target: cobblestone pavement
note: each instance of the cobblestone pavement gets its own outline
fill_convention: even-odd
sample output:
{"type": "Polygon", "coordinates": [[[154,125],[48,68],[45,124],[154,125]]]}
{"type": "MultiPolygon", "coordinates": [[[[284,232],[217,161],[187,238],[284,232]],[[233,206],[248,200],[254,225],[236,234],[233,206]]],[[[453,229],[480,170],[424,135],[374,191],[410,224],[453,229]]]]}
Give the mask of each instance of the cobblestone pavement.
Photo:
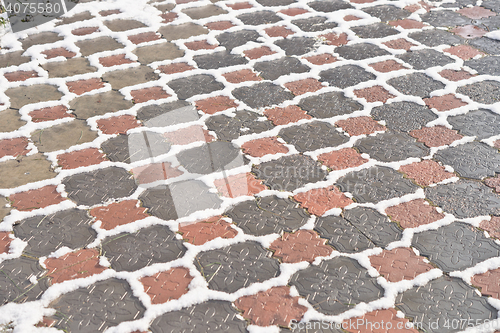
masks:
{"type": "Polygon", "coordinates": [[[500,91],[500,4],[500,0],[439,2],[351,0],[139,1],[80,2],[67,16],[26,32],[3,36],[0,58],[0,245],[0,332],[242,332],[454,332],[466,330],[498,333],[500,257],[500,91]]]}

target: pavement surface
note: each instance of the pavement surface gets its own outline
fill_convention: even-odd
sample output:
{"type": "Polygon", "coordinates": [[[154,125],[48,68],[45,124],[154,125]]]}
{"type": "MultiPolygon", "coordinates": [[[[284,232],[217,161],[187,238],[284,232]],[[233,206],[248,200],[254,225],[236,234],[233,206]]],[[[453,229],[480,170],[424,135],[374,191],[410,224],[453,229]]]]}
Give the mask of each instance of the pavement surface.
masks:
{"type": "Polygon", "coordinates": [[[500,276],[500,104],[500,8],[500,0],[436,2],[351,0],[145,1],[81,2],[67,16],[22,33],[4,35],[0,57],[0,256],[0,332],[330,332],[499,332],[500,276]]]}

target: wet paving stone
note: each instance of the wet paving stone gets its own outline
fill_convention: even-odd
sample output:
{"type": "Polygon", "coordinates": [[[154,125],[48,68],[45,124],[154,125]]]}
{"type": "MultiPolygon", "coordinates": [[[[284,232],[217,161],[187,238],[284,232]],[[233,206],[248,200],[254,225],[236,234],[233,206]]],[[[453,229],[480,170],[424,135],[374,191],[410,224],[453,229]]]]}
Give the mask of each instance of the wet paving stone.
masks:
{"type": "Polygon", "coordinates": [[[213,69],[238,65],[244,64],[248,62],[245,58],[239,55],[229,53],[228,51],[224,51],[220,52],[204,55],[194,56],[193,59],[197,64],[199,68],[206,69],[213,69]]]}
{"type": "Polygon", "coordinates": [[[229,293],[233,293],[239,289],[247,287],[256,282],[262,282],[275,277],[279,274],[279,261],[271,257],[271,252],[265,249],[258,243],[251,241],[247,241],[222,248],[199,253],[196,257],[195,262],[197,268],[206,280],[210,289],[229,293]]]}
{"type": "Polygon", "coordinates": [[[439,66],[443,66],[454,61],[453,59],[437,51],[429,49],[424,50],[420,50],[410,51],[398,57],[400,59],[411,65],[415,69],[419,70],[426,69],[432,67],[439,66]]]}
{"type": "Polygon", "coordinates": [[[287,100],[291,100],[295,96],[280,86],[273,84],[269,82],[263,82],[251,86],[238,88],[232,91],[233,96],[240,100],[252,108],[260,108],[279,104],[287,100]]]}
{"type": "Polygon", "coordinates": [[[294,73],[303,73],[309,71],[309,67],[301,63],[297,58],[291,57],[285,57],[280,59],[269,61],[255,63],[254,67],[255,71],[259,72],[261,77],[267,80],[275,80],[284,75],[288,75],[294,73]]]}
{"type": "Polygon", "coordinates": [[[382,22],[386,22],[401,19],[407,18],[411,13],[404,9],[390,5],[377,5],[379,6],[368,7],[364,8],[363,11],[374,17],[379,18],[382,22]]]}
{"type": "Polygon", "coordinates": [[[328,22],[326,17],[319,16],[313,17],[315,16],[304,19],[300,19],[292,20],[291,23],[297,26],[301,30],[307,32],[314,32],[332,29],[338,26],[335,22],[328,22]]]}
{"type": "Polygon", "coordinates": [[[422,21],[430,24],[435,27],[449,27],[460,26],[470,24],[471,20],[468,18],[459,14],[459,13],[447,10],[442,11],[432,11],[424,14],[420,16],[422,21]]]}
{"type": "Polygon", "coordinates": [[[253,30],[249,30],[243,29],[245,30],[241,30],[232,32],[225,32],[217,36],[216,38],[220,45],[225,47],[227,50],[231,50],[236,47],[243,45],[249,42],[257,42],[257,39],[262,36],[257,31],[253,30]]]}
{"type": "Polygon", "coordinates": [[[434,47],[442,45],[456,45],[464,43],[464,39],[451,33],[444,30],[436,29],[434,30],[426,30],[415,32],[410,33],[408,36],[413,39],[425,45],[430,47],[434,47]]]}
{"type": "Polygon", "coordinates": [[[338,87],[343,89],[357,84],[363,82],[376,79],[375,75],[371,74],[360,67],[356,65],[346,65],[330,69],[320,72],[320,81],[329,83],[332,86],[338,87]]]}
{"type": "Polygon", "coordinates": [[[319,1],[315,1],[308,3],[308,6],[319,12],[335,12],[339,10],[353,8],[348,2],[340,0],[323,0],[319,1]]]}
{"type": "Polygon", "coordinates": [[[223,14],[227,14],[227,11],[215,5],[207,5],[207,6],[192,8],[184,9],[182,12],[188,15],[191,19],[195,20],[223,14]]]}
{"type": "Polygon", "coordinates": [[[371,114],[376,121],[384,120],[389,128],[399,131],[407,132],[420,129],[429,122],[438,118],[432,111],[425,107],[412,102],[396,102],[373,108],[371,114]]]}
{"type": "Polygon", "coordinates": [[[176,45],[172,43],[167,42],[165,43],[156,44],[152,45],[148,45],[136,48],[133,52],[138,58],[138,60],[141,64],[146,65],[156,61],[172,60],[184,56],[184,51],[180,50],[176,45]]]}
{"type": "Polygon", "coordinates": [[[480,140],[496,135],[500,134],[500,115],[497,114],[485,109],[479,109],[481,110],[469,111],[467,114],[449,117],[447,119],[449,123],[463,135],[472,136],[476,136],[480,140]]]}
{"type": "Polygon", "coordinates": [[[275,233],[281,234],[283,232],[294,232],[306,223],[310,216],[304,209],[300,208],[297,202],[290,199],[282,199],[275,196],[262,197],[255,200],[247,201],[240,203],[228,210],[225,214],[230,217],[237,226],[243,229],[244,232],[254,235],[259,236],[275,233]]]}
{"type": "Polygon", "coordinates": [[[445,87],[444,84],[438,81],[434,80],[430,77],[422,73],[415,73],[402,76],[398,77],[388,80],[387,83],[403,94],[408,95],[412,95],[422,97],[427,97],[435,90],[442,89],[445,87]]]}
{"type": "Polygon", "coordinates": [[[200,25],[189,22],[190,23],[186,23],[175,25],[172,24],[161,27],[158,31],[162,36],[164,38],[168,41],[180,39],[185,39],[194,36],[203,35],[208,33],[207,29],[200,25]]]}
{"type": "Polygon", "coordinates": [[[350,28],[358,37],[363,38],[382,38],[400,33],[395,29],[387,24],[381,23],[377,23],[369,25],[350,28]]]}
{"type": "Polygon", "coordinates": [[[279,39],[273,43],[278,46],[286,52],[284,53],[288,56],[298,55],[302,55],[314,50],[316,47],[316,40],[312,38],[308,37],[290,37],[292,38],[279,39]]]}
{"type": "Polygon", "coordinates": [[[488,104],[492,104],[500,101],[500,82],[488,80],[483,81],[470,84],[457,88],[457,92],[461,94],[465,95],[469,97],[474,101],[480,103],[488,104]]]}
{"type": "Polygon", "coordinates": [[[375,45],[366,43],[360,43],[358,44],[341,46],[336,48],[335,51],[337,53],[342,57],[346,59],[355,60],[359,60],[381,56],[388,55],[388,52],[375,45]]]}
{"type": "Polygon", "coordinates": [[[105,153],[107,158],[111,161],[116,162],[120,162],[129,163],[131,162],[130,157],[128,143],[129,140],[127,135],[121,134],[117,136],[108,140],[101,144],[101,150],[105,153]]]}
{"type": "Polygon", "coordinates": [[[184,78],[176,79],[169,82],[168,86],[175,91],[179,99],[184,100],[200,94],[207,94],[224,88],[224,85],[216,80],[213,76],[205,74],[199,74],[184,78]]]}
{"type": "Polygon", "coordinates": [[[281,21],[282,19],[273,12],[271,11],[254,11],[256,12],[242,14],[237,16],[237,18],[243,22],[243,24],[248,25],[260,25],[264,24],[275,23],[281,21]]]}
{"type": "Polygon", "coordinates": [[[289,127],[281,130],[278,135],[289,144],[294,145],[299,152],[313,151],[319,149],[329,147],[334,147],[342,144],[348,141],[348,137],[337,131],[337,129],[330,124],[318,121],[305,124],[289,127]]]}
{"type": "Polygon", "coordinates": [[[260,115],[254,112],[248,111],[237,111],[233,117],[229,117],[225,115],[218,115],[210,117],[206,122],[208,130],[213,131],[217,134],[217,139],[224,141],[231,141],[243,135],[258,133],[269,130],[274,127],[270,121],[266,120],[262,121],[260,115]]]}
{"type": "Polygon", "coordinates": [[[320,216],[325,214],[328,210],[335,208],[343,208],[353,203],[353,201],[341,192],[334,186],[329,186],[325,188],[318,188],[296,194],[293,198],[300,202],[301,206],[307,209],[309,213],[320,216]]]}
{"type": "Polygon", "coordinates": [[[326,238],[328,240],[328,244],[334,247],[338,252],[355,253],[360,252],[374,247],[374,245],[366,235],[365,235],[358,229],[348,221],[341,217],[333,216],[327,216],[325,217],[321,217],[317,219],[314,230],[319,233],[322,238],[326,238]]]}
{"type": "Polygon", "coordinates": [[[312,116],[316,118],[328,118],[339,115],[351,113],[362,108],[361,104],[346,96],[340,92],[329,92],[323,94],[307,97],[301,100],[298,105],[302,109],[308,112],[312,116]]]}
{"type": "Polygon", "coordinates": [[[377,135],[364,138],[358,141],[357,142],[355,147],[362,153],[370,154],[371,157],[382,162],[391,162],[406,159],[412,157],[423,157],[429,154],[429,149],[405,133],[391,131],[386,132],[377,134],[377,135]]]}

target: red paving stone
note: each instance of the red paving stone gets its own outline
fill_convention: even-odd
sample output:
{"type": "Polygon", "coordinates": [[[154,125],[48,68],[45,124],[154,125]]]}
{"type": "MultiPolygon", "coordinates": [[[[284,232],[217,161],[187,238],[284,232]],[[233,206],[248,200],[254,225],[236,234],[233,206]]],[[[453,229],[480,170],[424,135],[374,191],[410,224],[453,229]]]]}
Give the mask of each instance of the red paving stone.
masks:
{"type": "Polygon", "coordinates": [[[279,12],[289,16],[295,16],[303,14],[308,12],[307,10],[300,8],[287,8],[289,9],[284,9],[279,11],[279,12]]]}
{"type": "Polygon", "coordinates": [[[101,273],[108,268],[99,265],[99,252],[94,249],[83,249],[78,251],[69,253],[57,258],[49,258],[44,261],[48,271],[46,275],[50,277],[52,284],[55,284],[74,279],[82,278],[101,273]]]}
{"type": "Polygon", "coordinates": [[[29,143],[28,138],[24,137],[19,137],[17,138],[0,140],[0,158],[7,156],[11,156],[16,157],[22,155],[26,155],[30,150],[27,149],[29,143]]]}
{"type": "Polygon", "coordinates": [[[72,58],[77,55],[76,54],[76,53],[69,51],[67,49],[60,47],[62,48],[56,48],[48,50],[41,52],[41,53],[46,55],[46,59],[51,59],[60,56],[62,56],[66,58],[72,58]]]}
{"type": "Polygon", "coordinates": [[[159,16],[163,19],[162,23],[169,23],[174,21],[178,16],[176,13],[170,12],[168,13],[164,13],[159,16]]]}
{"type": "Polygon", "coordinates": [[[30,112],[29,115],[32,119],[32,121],[36,123],[40,122],[49,121],[70,117],[74,117],[73,114],[67,112],[68,110],[66,106],[60,105],[59,106],[49,107],[36,110],[30,112]]]}
{"type": "Polygon", "coordinates": [[[10,237],[10,233],[8,232],[0,232],[0,253],[8,253],[10,248],[10,244],[12,241],[12,239],[10,237]]]}
{"type": "Polygon", "coordinates": [[[113,9],[115,10],[104,10],[99,12],[100,15],[106,17],[104,16],[108,16],[114,14],[118,14],[122,12],[118,9],[113,9]]]}
{"type": "Polygon", "coordinates": [[[99,27],[82,27],[84,28],[80,28],[72,30],[71,32],[73,35],[80,36],[91,34],[98,31],[99,29],[99,27]]]}
{"type": "Polygon", "coordinates": [[[246,2],[237,2],[239,3],[232,4],[228,4],[226,5],[234,10],[238,10],[251,8],[253,7],[250,3],[246,2]]]}
{"type": "Polygon", "coordinates": [[[153,32],[144,32],[146,33],[135,34],[137,35],[128,36],[128,38],[131,42],[135,44],[139,44],[156,40],[158,40],[161,38],[157,33],[153,32]]]}
{"type": "Polygon", "coordinates": [[[331,186],[326,188],[313,189],[306,192],[299,193],[294,196],[294,199],[300,203],[302,207],[307,209],[310,214],[321,216],[326,212],[331,209],[336,208],[343,208],[354,202],[349,198],[336,187],[335,186],[331,186]]]}
{"type": "Polygon", "coordinates": [[[363,135],[368,135],[374,133],[378,131],[385,131],[386,127],[382,125],[377,122],[372,118],[368,116],[363,116],[361,117],[354,117],[343,120],[339,120],[334,124],[340,127],[351,136],[363,135]]]}
{"type": "Polygon", "coordinates": [[[389,309],[377,310],[367,313],[363,316],[346,319],[342,324],[346,331],[352,333],[418,333],[419,331],[411,327],[409,323],[409,319],[403,318],[399,318],[395,309],[391,308],[389,309]],[[364,323],[360,325],[356,325],[359,323],[364,323]]]}
{"type": "Polygon", "coordinates": [[[452,94],[448,94],[441,96],[437,96],[430,98],[424,98],[425,104],[430,108],[434,108],[440,111],[446,111],[467,105],[467,103],[458,98],[452,94]]]}
{"type": "Polygon", "coordinates": [[[204,113],[211,114],[233,108],[237,107],[235,101],[226,96],[218,96],[216,97],[211,97],[203,100],[199,100],[195,102],[197,109],[203,111],[204,113]]]}
{"type": "Polygon", "coordinates": [[[114,55],[106,57],[100,58],[99,59],[100,64],[106,67],[116,66],[119,65],[133,63],[134,61],[127,58],[125,54],[121,54],[117,55],[114,55]]]}
{"type": "Polygon", "coordinates": [[[17,72],[12,72],[4,73],[4,76],[9,82],[24,81],[30,78],[32,78],[39,77],[37,72],[35,71],[15,71],[17,72]]]}
{"type": "Polygon", "coordinates": [[[399,63],[393,60],[387,60],[381,62],[370,64],[369,66],[373,68],[377,71],[385,73],[398,70],[407,69],[406,67],[399,63]]]}
{"type": "Polygon", "coordinates": [[[315,65],[320,65],[332,63],[337,61],[337,58],[330,54],[326,53],[324,54],[317,55],[315,56],[305,57],[306,60],[315,65]]]}
{"type": "Polygon", "coordinates": [[[276,137],[268,137],[254,140],[244,143],[241,147],[244,153],[250,155],[254,157],[261,157],[269,154],[286,153],[290,150],[282,144],[282,143],[278,141],[276,137]]]}
{"type": "Polygon", "coordinates": [[[403,27],[401,28],[408,29],[420,29],[424,27],[425,26],[427,26],[421,22],[410,19],[400,19],[402,20],[388,21],[389,25],[403,27]]]}
{"type": "Polygon", "coordinates": [[[262,180],[256,179],[254,174],[249,173],[237,174],[239,175],[228,176],[222,179],[218,179],[213,182],[217,190],[222,196],[227,197],[233,198],[241,196],[252,196],[268,188],[263,184],[262,185],[262,180]]]}
{"type": "Polygon", "coordinates": [[[300,95],[304,94],[308,92],[314,92],[319,90],[323,88],[323,85],[317,80],[313,78],[307,78],[309,79],[298,80],[300,81],[295,81],[284,84],[284,86],[288,89],[295,95],[300,95]]]}
{"type": "Polygon", "coordinates": [[[104,154],[100,152],[97,148],[89,148],[62,154],[57,156],[59,166],[60,166],[64,169],[72,169],[80,167],[84,167],[99,164],[107,160],[104,154]]]}
{"type": "Polygon", "coordinates": [[[476,26],[472,25],[467,25],[465,26],[457,27],[451,30],[450,31],[464,38],[468,39],[472,39],[481,37],[485,35],[488,31],[482,29],[476,26]]]}
{"type": "Polygon", "coordinates": [[[205,24],[206,27],[211,30],[225,30],[230,28],[234,26],[231,21],[218,21],[216,22],[212,22],[205,24]]]}
{"type": "Polygon", "coordinates": [[[223,75],[228,82],[237,84],[238,83],[249,81],[259,81],[263,79],[261,78],[254,73],[251,69],[244,69],[242,70],[241,70],[224,74],[223,75]]]}
{"type": "Polygon", "coordinates": [[[141,125],[134,116],[130,115],[124,115],[120,116],[101,119],[97,120],[97,124],[99,129],[105,134],[126,134],[128,130],[133,128],[140,127],[141,125]]]}
{"type": "Polygon", "coordinates": [[[272,51],[269,47],[265,46],[257,48],[256,48],[244,51],[245,56],[249,58],[250,59],[257,59],[263,56],[270,55],[275,53],[277,52],[272,51]]]}
{"type": "Polygon", "coordinates": [[[298,106],[292,105],[293,106],[288,106],[284,108],[279,108],[267,109],[264,111],[264,115],[277,126],[279,125],[283,125],[296,122],[302,119],[312,119],[312,117],[305,112],[307,111],[301,110],[298,106]]]}
{"type": "Polygon", "coordinates": [[[328,45],[338,46],[347,44],[348,41],[347,34],[343,33],[339,34],[332,33],[328,33],[328,34],[321,35],[318,37],[326,39],[325,40],[328,45]]]}
{"type": "Polygon", "coordinates": [[[442,50],[456,56],[460,57],[461,59],[466,60],[473,58],[479,55],[485,55],[485,54],[470,46],[466,45],[461,45],[457,46],[453,46],[449,48],[442,50]]]}
{"type": "Polygon", "coordinates": [[[200,40],[202,41],[187,42],[186,41],[185,46],[191,50],[195,50],[209,49],[213,49],[219,46],[217,45],[210,44],[205,40],[200,40]]]}
{"type": "Polygon", "coordinates": [[[424,261],[424,257],[416,255],[411,248],[396,248],[390,251],[384,249],[381,254],[370,256],[371,265],[383,276],[390,282],[398,282],[404,280],[413,280],[416,276],[429,271],[435,267],[432,266],[424,261]]]}
{"type": "Polygon", "coordinates": [[[285,38],[290,35],[293,35],[295,32],[283,26],[274,26],[276,27],[271,27],[264,30],[268,36],[273,37],[281,37],[285,38]]]}
{"type": "Polygon", "coordinates": [[[322,257],[329,256],[333,251],[333,247],[326,245],[326,239],[320,238],[318,234],[311,230],[299,230],[294,233],[285,233],[271,244],[269,248],[274,252],[273,256],[280,258],[283,263],[296,263],[304,261],[312,263],[316,257],[322,257]]]}
{"type": "Polygon", "coordinates": [[[500,239],[500,217],[498,216],[492,216],[490,221],[485,220],[481,222],[480,223],[479,227],[489,232],[490,237],[492,237],[500,239]]]}
{"type": "Polygon", "coordinates": [[[418,4],[414,4],[410,5],[404,7],[404,9],[410,11],[410,12],[414,12],[422,8],[429,12],[431,8],[436,8],[433,6],[428,4],[423,1],[419,1],[418,4]]]}
{"type": "Polygon", "coordinates": [[[216,216],[206,220],[194,223],[179,223],[179,233],[181,233],[184,240],[194,245],[202,245],[209,241],[210,241],[219,237],[226,239],[233,238],[237,235],[237,231],[231,227],[231,223],[224,221],[221,216],[216,216]]]}
{"type": "Polygon", "coordinates": [[[452,70],[448,69],[446,70],[442,70],[442,71],[438,73],[444,78],[451,81],[458,81],[468,79],[474,76],[468,72],[463,70],[452,70]]]}
{"type": "Polygon", "coordinates": [[[105,87],[105,85],[103,81],[99,78],[90,78],[92,79],[74,81],[66,82],[67,85],[70,92],[80,95],[87,92],[105,87]]]}
{"type": "Polygon", "coordinates": [[[352,21],[358,20],[362,19],[358,17],[353,15],[347,15],[343,17],[344,21],[352,21]]]}
{"type": "Polygon", "coordinates": [[[41,321],[34,326],[38,327],[53,327],[57,322],[57,320],[46,317],[43,317],[42,321],[41,321]]]}
{"type": "Polygon", "coordinates": [[[399,204],[385,209],[386,214],[394,221],[398,221],[402,228],[413,228],[431,223],[444,218],[445,214],[437,212],[436,208],[430,205],[423,199],[416,199],[411,201],[399,204]]]}
{"type": "Polygon", "coordinates": [[[469,18],[473,19],[477,19],[486,18],[492,16],[496,16],[496,13],[490,10],[483,7],[475,6],[473,7],[469,7],[463,8],[457,11],[459,13],[469,18]]]}
{"type": "Polygon", "coordinates": [[[362,157],[355,149],[351,148],[344,148],[339,150],[338,150],[327,153],[324,153],[318,156],[318,160],[322,162],[329,168],[333,170],[339,170],[359,166],[369,161],[362,157]]]}
{"type": "Polygon", "coordinates": [[[164,303],[170,300],[177,299],[188,292],[189,288],[188,287],[193,278],[190,274],[188,268],[182,267],[175,267],[165,272],[161,272],[154,275],[141,278],[140,281],[144,286],[145,292],[150,296],[152,304],[159,304],[164,303]]]}
{"type": "Polygon", "coordinates": [[[493,297],[497,299],[500,298],[500,284],[497,282],[500,281],[500,269],[499,268],[491,270],[481,274],[474,275],[471,280],[472,285],[481,288],[481,294],[493,297]]]}
{"type": "Polygon", "coordinates": [[[496,140],[495,142],[494,140],[493,146],[498,149],[500,149],[500,140],[496,140]]]}
{"type": "Polygon", "coordinates": [[[152,87],[135,90],[131,91],[130,93],[133,98],[134,103],[142,103],[151,100],[165,99],[166,98],[171,97],[162,87],[156,86],[157,87],[152,87]]]}
{"type": "Polygon", "coordinates": [[[171,74],[178,73],[194,69],[195,68],[190,65],[186,63],[174,63],[172,64],[159,66],[158,68],[162,73],[167,74],[171,74]]]}
{"type": "Polygon", "coordinates": [[[464,137],[455,130],[452,130],[440,125],[432,127],[424,127],[418,130],[414,130],[409,133],[411,136],[417,139],[417,141],[424,143],[427,147],[437,147],[450,144],[464,137]]]}
{"type": "Polygon", "coordinates": [[[250,321],[252,325],[263,326],[269,326],[273,325],[288,326],[292,320],[299,322],[307,310],[305,306],[300,305],[298,302],[299,297],[294,297],[290,296],[290,288],[286,286],[279,287],[274,287],[268,290],[259,292],[254,295],[244,296],[237,299],[234,304],[238,308],[243,311],[242,316],[250,321]]]}
{"type": "Polygon", "coordinates": [[[488,178],[484,181],[486,185],[494,189],[498,193],[500,193],[500,175],[497,174],[496,177],[488,178]]]}
{"type": "Polygon", "coordinates": [[[138,200],[126,200],[117,203],[113,203],[107,206],[94,208],[90,211],[90,215],[101,221],[101,228],[107,230],[111,230],[115,227],[141,220],[149,216],[146,212],[147,209],[138,205],[138,200]]]}
{"type": "Polygon", "coordinates": [[[423,186],[428,186],[440,182],[444,180],[455,176],[456,175],[445,170],[445,168],[436,162],[432,160],[425,160],[420,162],[415,162],[407,165],[401,166],[399,170],[404,173],[410,178],[414,180],[417,184],[423,186]]]}
{"type": "Polygon", "coordinates": [[[132,169],[132,172],[137,183],[140,184],[146,184],[161,180],[164,180],[177,177],[184,173],[176,168],[178,167],[172,168],[171,163],[168,162],[156,163],[138,167],[132,169]]]}
{"type": "Polygon", "coordinates": [[[173,144],[180,145],[186,145],[190,143],[195,142],[203,141],[208,143],[213,141],[216,139],[211,135],[210,135],[208,130],[204,129],[201,125],[194,125],[189,127],[171,132],[165,133],[163,135],[167,140],[173,144]]]}
{"type": "Polygon", "coordinates": [[[416,44],[414,44],[403,38],[399,38],[399,39],[392,40],[382,43],[385,45],[390,48],[395,49],[400,49],[408,51],[412,46],[416,46],[416,44]]]}
{"type": "Polygon", "coordinates": [[[43,208],[48,206],[57,204],[65,200],[56,190],[56,186],[52,185],[48,185],[41,188],[13,194],[9,198],[13,207],[21,211],[31,211],[35,209],[43,208]]]}
{"type": "Polygon", "coordinates": [[[367,102],[375,102],[379,101],[384,103],[389,99],[394,98],[395,96],[389,93],[386,89],[381,86],[375,86],[371,87],[357,90],[354,91],[355,95],[360,98],[364,98],[367,102]]]}
{"type": "Polygon", "coordinates": [[[359,4],[370,3],[374,2],[376,0],[349,0],[350,2],[359,4]]]}

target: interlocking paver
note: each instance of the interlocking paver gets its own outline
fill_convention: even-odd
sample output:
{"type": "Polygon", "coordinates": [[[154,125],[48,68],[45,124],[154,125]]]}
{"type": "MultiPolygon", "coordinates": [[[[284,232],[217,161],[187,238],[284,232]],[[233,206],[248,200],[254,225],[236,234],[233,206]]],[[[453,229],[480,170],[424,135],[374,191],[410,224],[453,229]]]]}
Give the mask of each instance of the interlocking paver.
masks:
{"type": "Polygon", "coordinates": [[[149,81],[153,81],[159,78],[159,75],[155,73],[152,69],[143,65],[131,68],[104,73],[102,77],[103,81],[110,83],[113,89],[118,90],[128,86],[144,83],[149,81]]]}
{"type": "Polygon", "coordinates": [[[363,69],[359,66],[355,65],[344,65],[336,68],[327,70],[320,73],[320,81],[329,83],[330,85],[335,87],[344,88],[355,85],[362,82],[372,80],[376,78],[373,74],[369,73],[363,69]]]}
{"type": "Polygon", "coordinates": [[[9,199],[12,203],[12,207],[22,211],[30,211],[35,209],[42,208],[62,202],[64,199],[59,192],[57,192],[56,186],[51,185],[47,185],[38,189],[21,192],[10,195],[9,199]]]}
{"type": "Polygon", "coordinates": [[[370,263],[376,268],[378,272],[391,282],[397,282],[403,280],[412,280],[418,275],[426,272],[434,268],[434,267],[424,261],[424,257],[416,255],[411,248],[397,248],[390,251],[384,250],[381,254],[370,256],[370,263]]]}
{"type": "Polygon", "coordinates": [[[99,265],[99,252],[94,249],[83,249],[76,252],[71,252],[60,257],[56,258],[47,258],[44,263],[48,271],[46,275],[50,278],[52,284],[60,283],[69,280],[88,277],[89,276],[103,272],[107,268],[99,265]]]}
{"type": "Polygon", "coordinates": [[[272,121],[274,125],[284,125],[302,120],[303,119],[309,119],[313,118],[303,110],[297,106],[293,105],[282,108],[279,107],[271,109],[266,109],[263,114],[270,120],[272,121]]]}
{"type": "Polygon", "coordinates": [[[326,238],[328,240],[328,244],[334,247],[338,251],[348,253],[354,253],[363,251],[374,247],[374,245],[367,236],[363,234],[360,230],[344,218],[335,216],[325,216],[317,219],[314,230],[318,232],[322,238],[326,238]]]}
{"type": "Polygon", "coordinates": [[[343,134],[338,132],[334,126],[324,122],[315,121],[302,125],[291,126],[280,131],[278,135],[289,144],[294,145],[299,152],[311,151],[328,147],[334,147],[346,142],[349,139],[343,134]]]}
{"type": "Polygon", "coordinates": [[[101,93],[83,96],[74,99],[69,103],[70,109],[74,110],[74,114],[80,119],[87,119],[96,116],[105,114],[109,112],[114,112],[131,108],[134,105],[129,101],[125,100],[123,95],[115,91],[109,91],[101,93]]]}
{"type": "Polygon", "coordinates": [[[45,272],[36,259],[24,257],[20,257],[12,260],[6,260],[0,263],[0,269],[2,273],[0,277],[0,304],[4,305],[9,302],[13,302],[22,303],[32,301],[38,299],[41,295],[49,286],[48,280],[42,278],[45,272]],[[32,275],[37,283],[31,282],[32,275]]]}
{"type": "Polygon", "coordinates": [[[53,169],[51,164],[44,155],[39,153],[34,155],[19,157],[15,160],[11,160],[1,163],[0,164],[0,186],[3,188],[12,188],[31,183],[54,178],[56,174],[53,169]]]}
{"type": "Polygon", "coordinates": [[[386,104],[382,106],[378,106],[373,109],[371,113],[375,120],[384,120],[387,124],[388,127],[399,131],[409,132],[410,131],[419,129],[429,122],[438,118],[429,109],[412,102],[396,102],[394,103],[386,104]]]}
{"type": "Polygon", "coordinates": [[[281,39],[277,40],[274,44],[278,46],[286,52],[284,53],[288,56],[298,55],[302,55],[314,50],[317,42],[315,39],[308,37],[290,37],[292,38],[281,39]]]}
{"type": "Polygon", "coordinates": [[[403,160],[412,157],[422,157],[428,154],[429,150],[422,144],[416,141],[407,134],[393,131],[388,131],[377,135],[361,139],[357,142],[355,147],[362,153],[367,153],[371,155],[371,157],[379,161],[388,162],[403,160]]]}
{"type": "Polygon", "coordinates": [[[405,173],[408,177],[413,179],[419,185],[424,186],[428,186],[440,182],[444,180],[455,176],[454,174],[449,172],[445,170],[444,166],[443,166],[432,160],[422,160],[424,161],[411,163],[400,167],[400,171],[405,173]]]}
{"type": "Polygon", "coordinates": [[[34,143],[40,152],[48,152],[66,149],[72,146],[90,142],[97,138],[98,134],[89,127],[84,120],[75,119],[71,122],[53,126],[47,129],[36,131],[31,133],[34,143]]]}
{"type": "Polygon", "coordinates": [[[423,199],[416,199],[411,201],[399,204],[395,206],[389,207],[385,210],[386,214],[393,220],[399,223],[400,226],[404,228],[412,228],[431,223],[444,218],[444,214],[438,212],[435,207],[431,206],[423,199]]]}
{"type": "Polygon", "coordinates": [[[205,74],[198,74],[200,75],[195,75],[185,78],[176,79],[169,82],[168,86],[174,90],[177,95],[178,99],[184,100],[192,97],[199,94],[207,94],[224,88],[224,85],[216,80],[213,76],[205,74]]]}
{"type": "Polygon", "coordinates": [[[351,113],[362,108],[362,105],[352,99],[347,97],[341,92],[330,92],[305,98],[300,101],[298,105],[300,108],[306,111],[315,118],[329,118],[333,116],[351,113]]]}
{"type": "Polygon", "coordinates": [[[343,208],[354,202],[351,199],[347,197],[334,186],[329,187],[310,190],[306,192],[302,192],[294,196],[294,199],[301,203],[301,206],[307,209],[309,213],[320,216],[324,214],[327,211],[333,208],[343,208]]]}
{"type": "Polygon", "coordinates": [[[421,97],[428,97],[431,92],[444,88],[444,84],[440,82],[435,80],[428,76],[422,73],[416,73],[412,74],[409,74],[391,79],[386,82],[403,94],[409,95],[413,95],[421,97]]]}
{"type": "Polygon", "coordinates": [[[5,93],[10,99],[11,107],[17,109],[18,109],[28,104],[48,101],[55,100],[59,100],[63,95],[57,88],[56,86],[48,84],[39,84],[26,87],[19,87],[7,89],[5,93]]]}
{"type": "Polygon", "coordinates": [[[443,126],[435,126],[433,127],[424,127],[420,129],[411,131],[409,134],[420,142],[424,143],[427,147],[437,147],[451,144],[455,141],[461,139],[463,136],[459,134],[455,130],[451,130],[443,126]]]}
{"type": "Polygon", "coordinates": [[[161,272],[153,276],[149,276],[143,277],[140,281],[144,286],[145,292],[150,296],[152,304],[157,304],[164,303],[170,300],[179,298],[184,294],[188,292],[188,286],[192,279],[188,269],[184,267],[175,267],[165,272],[161,272]]]}
{"type": "Polygon", "coordinates": [[[352,167],[356,167],[365,163],[369,161],[364,158],[355,150],[351,148],[344,148],[339,150],[335,150],[329,153],[325,153],[318,156],[318,160],[322,162],[329,168],[333,170],[339,170],[348,168],[352,167]]]}
{"type": "Polygon", "coordinates": [[[270,121],[263,121],[259,120],[259,116],[257,113],[249,111],[237,111],[231,118],[224,115],[216,115],[209,118],[206,122],[207,128],[216,133],[219,140],[226,141],[231,141],[243,135],[264,132],[274,127],[270,121]]]}
{"type": "Polygon", "coordinates": [[[195,245],[202,245],[207,242],[219,237],[224,238],[233,238],[237,235],[237,231],[231,227],[231,224],[223,220],[221,216],[216,216],[205,221],[190,223],[188,222],[179,224],[179,232],[182,236],[184,240],[195,245]]]}
{"type": "Polygon", "coordinates": [[[117,203],[113,203],[107,206],[93,208],[90,212],[90,215],[101,221],[100,227],[106,230],[111,230],[117,226],[129,223],[146,218],[146,217],[150,216],[144,212],[147,210],[143,207],[138,206],[138,202],[135,200],[127,200],[117,203]]]}
{"type": "Polygon", "coordinates": [[[500,82],[487,80],[462,86],[457,88],[457,92],[468,96],[473,100],[478,103],[491,104],[498,102],[500,99],[500,82]]]}
{"type": "Polygon", "coordinates": [[[274,252],[274,256],[279,258],[286,263],[295,263],[303,261],[313,262],[315,258],[320,256],[322,257],[330,255],[333,251],[332,247],[325,245],[326,240],[320,238],[316,232],[309,230],[299,230],[294,233],[284,233],[283,236],[274,241],[269,248],[274,252]]]}

